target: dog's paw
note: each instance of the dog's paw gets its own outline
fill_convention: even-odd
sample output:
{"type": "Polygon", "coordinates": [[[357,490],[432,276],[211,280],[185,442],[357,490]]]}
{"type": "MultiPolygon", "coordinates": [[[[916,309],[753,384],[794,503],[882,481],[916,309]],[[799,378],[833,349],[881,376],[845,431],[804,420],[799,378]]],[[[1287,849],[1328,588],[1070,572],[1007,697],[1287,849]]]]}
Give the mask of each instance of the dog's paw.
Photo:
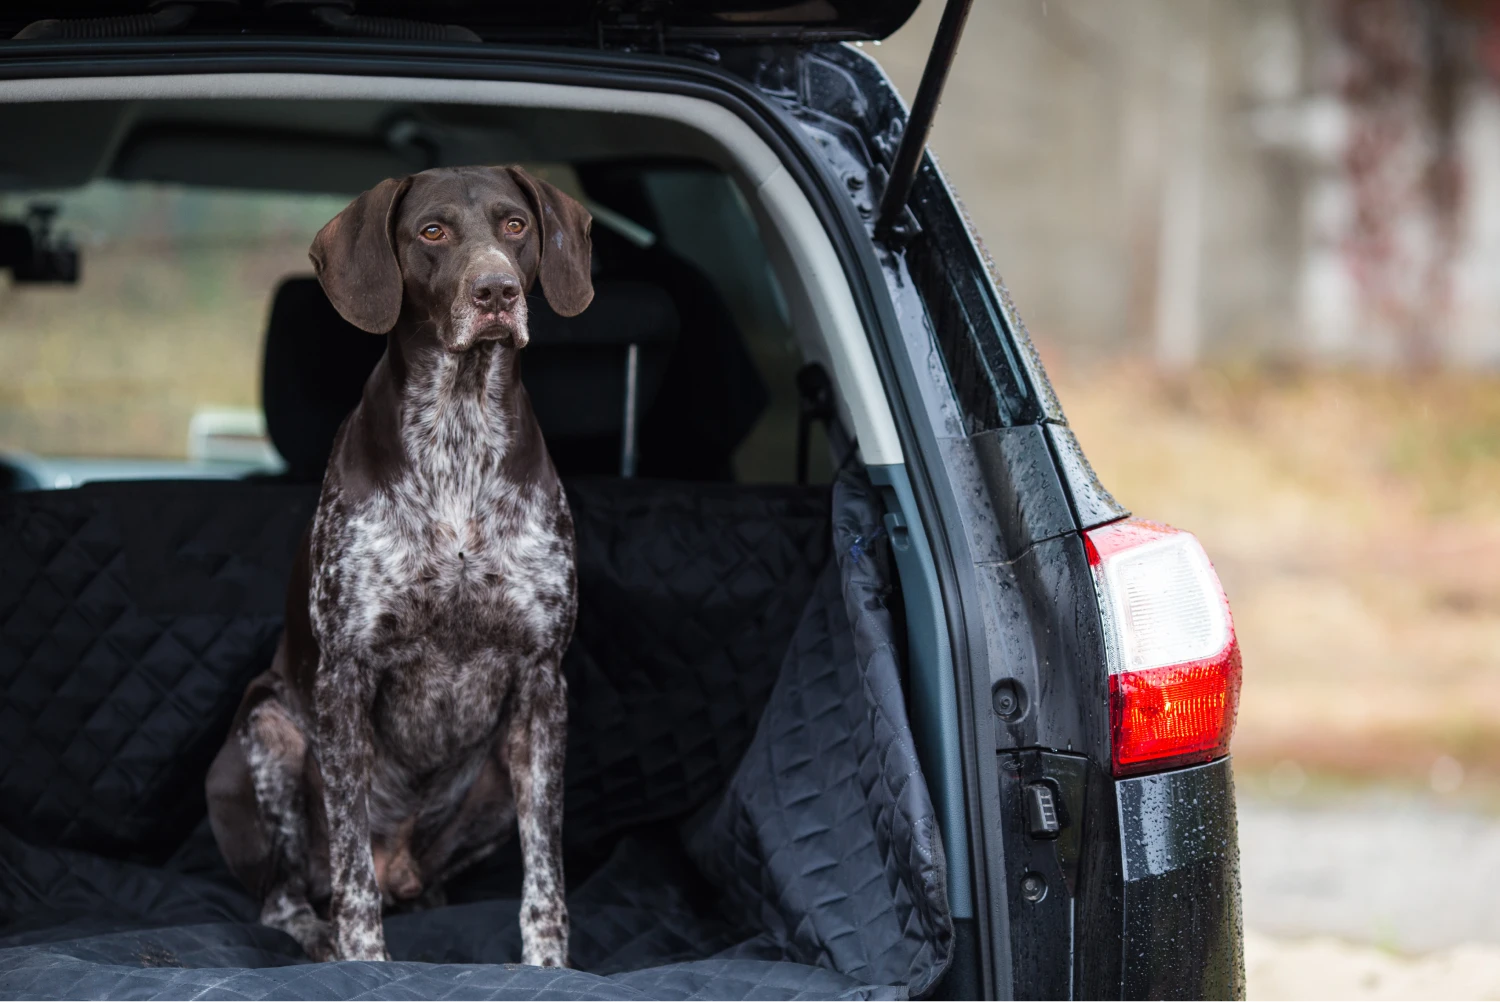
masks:
{"type": "Polygon", "coordinates": [[[298,916],[296,920],[280,927],[295,939],[309,958],[319,963],[337,960],[335,945],[331,924],[310,913],[298,916]]]}
{"type": "Polygon", "coordinates": [[[335,946],[330,923],[320,919],[314,919],[297,932],[293,933],[309,958],[318,963],[328,962],[338,959],[335,955],[335,946]]]}
{"type": "Polygon", "coordinates": [[[264,925],[283,931],[295,940],[309,958],[316,962],[323,962],[335,959],[335,947],[331,924],[318,916],[305,900],[281,894],[268,901],[262,913],[261,920],[264,925]]]}

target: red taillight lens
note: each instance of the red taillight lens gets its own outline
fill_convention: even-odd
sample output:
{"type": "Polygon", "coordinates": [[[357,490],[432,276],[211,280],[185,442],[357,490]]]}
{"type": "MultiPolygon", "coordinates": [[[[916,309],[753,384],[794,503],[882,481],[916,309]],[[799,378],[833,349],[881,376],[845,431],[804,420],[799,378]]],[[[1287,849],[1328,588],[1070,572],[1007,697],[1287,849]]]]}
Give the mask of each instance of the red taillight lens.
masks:
{"type": "Polygon", "coordinates": [[[1110,677],[1110,708],[1114,773],[1125,775],[1208,761],[1226,754],[1237,708],[1241,671],[1240,656],[1228,603],[1210,562],[1193,534],[1148,522],[1129,520],[1087,531],[1085,538],[1105,630],[1110,677]]]}
{"type": "Polygon", "coordinates": [[[1239,653],[1236,645],[1224,660],[1185,666],[1172,666],[1110,676],[1111,722],[1116,775],[1212,760],[1226,753],[1233,727],[1240,679],[1239,653]]]}

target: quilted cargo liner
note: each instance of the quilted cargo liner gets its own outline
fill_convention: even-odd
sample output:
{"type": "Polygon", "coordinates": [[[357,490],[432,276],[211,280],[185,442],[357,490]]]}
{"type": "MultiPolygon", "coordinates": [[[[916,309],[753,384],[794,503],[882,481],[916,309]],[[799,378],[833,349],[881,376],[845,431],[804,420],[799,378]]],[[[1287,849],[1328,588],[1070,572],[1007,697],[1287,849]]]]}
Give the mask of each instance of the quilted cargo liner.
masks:
{"type": "Polygon", "coordinates": [[[246,681],[267,664],[279,630],[283,582],[315,498],[306,488],[270,484],[134,483],[0,497],[0,996],[88,998],[903,998],[933,985],[952,951],[941,841],[907,726],[888,602],[891,585],[878,503],[867,482],[847,475],[829,491],[607,481],[568,484],[579,535],[580,616],[566,664],[571,700],[565,834],[573,971],[519,966],[519,860],[513,846],[448,884],[448,906],[386,917],[391,963],[310,964],[290,938],[255,923],[256,908],[224,868],[203,818],[201,783],[246,681]]]}

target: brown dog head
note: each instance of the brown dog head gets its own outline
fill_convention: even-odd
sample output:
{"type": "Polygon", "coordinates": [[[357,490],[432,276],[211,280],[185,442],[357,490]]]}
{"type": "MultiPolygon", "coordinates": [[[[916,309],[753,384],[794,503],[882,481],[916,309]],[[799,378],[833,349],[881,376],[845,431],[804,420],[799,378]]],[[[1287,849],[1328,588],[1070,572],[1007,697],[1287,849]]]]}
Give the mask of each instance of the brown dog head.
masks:
{"type": "Polygon", "coordinates": [[[569,317],[584,310],[592,299],[590,215],[576,200],[516,167],[437,168],[401,179],[386,180],[357,198],[317,233],[309,253],[323,290],[342,317],[369,333],[388,333],[403,315],[418,324],[430,324],[446,350],[461,353],[482,340],[506,340],[519,349],[529,341],[525,295],[539,278],[548,302],[557,313],[569,317]]]}

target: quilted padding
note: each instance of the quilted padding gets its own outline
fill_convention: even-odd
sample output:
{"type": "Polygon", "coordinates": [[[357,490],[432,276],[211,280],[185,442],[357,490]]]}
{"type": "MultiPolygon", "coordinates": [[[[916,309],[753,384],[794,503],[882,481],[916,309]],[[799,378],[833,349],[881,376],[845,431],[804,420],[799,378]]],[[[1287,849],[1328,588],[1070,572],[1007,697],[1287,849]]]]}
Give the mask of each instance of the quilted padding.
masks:
{"type": "Polygon", "coordinates": [[[529,968],[512,965],[431,965],[411,962],[326,964],[313,966],[167,969],[155,966],[109,966],[59,950],[37,948],[9,958],[0,950],[0,976],[11,998],[165,999],[242,1000],[250,999],[369,1000],[445,999],[504,1000],[659,1000],[765,999],[812,1000],[896,999],[907,997],[899,988],[863,985],[838,973],[797,964],[765,961],[711,960],[679,964],[604,977],[577,970],[529,968]],[[79,986],[76,992],[56,995],[59,984],[79,986]]]}
{"type": "Polygon", "coordinates": [[[268,664],[277,640],[291,555],[316,501],[306,489],[232,484],[140,483],[0,497],[0,824],[34,841],[94,849],[111,854],[158,854],[171,849],[202,812],[201,779],[221,740],[246,682],[268,664]]]}
{"type": "MultiPolygon", "coordinates": [[[[202,813],[202,776],[221,743],[246,682],[269,664],[278,637],[291,559],[316,502],[316,488],[274,484],[138,482],[0,497],[0,824],[32,841],[126,857],[160,858],[179,842],[202,813]]],[[[579,541],[580,612],[575,639],[564,664],[571,688],[566,835],[571,846],[590,846],[633,824],[688,812],[722,785],[743,753],[775,676],[775,666],[829,550],[826,490],[585,480],[568,485],[579,541]]]]}
{"type": "Polygon", "coordinates": [[[572,645],[563,662],[571,696],[564,839],[574,848],[589,847],[634,824],[679,815],[697,806],[723,786],[748,745],[775,679],[777,666],[830,551],[828,495],[825,489],[720,485],[667,486],[649,481],[580,480],[568,485],[579,544],[579,616],[572,645]]]}
{"type": "Polygon", "coordinates": [[[835,486],[834,562],[827,568],[794,636],[754,740],[719,803],[689,825],[688,850],[743,924],[756,926],[789,959],[842,971],[874,984],[906,983],[916,994],[931,985],[947,966],[953,942],[946,893],[946,867],[936,820],[908,724],[888,596],[887,543],[873,489],[847,476],[835,486]]]}
{"type": "Polygon", "coordinates": [[[386,916],[390,964],[310,964],[291,938],[255,923],[257,908],[225,868],[198,803],[152,815],[148,805],[197,793],[206,763],[170,749],[216,749],[244,678],[261,669],[277,630],[276,593],[312,499],[304,489],[273,485],[127,485],[6,500],[0,527],[27,579],[0,592],[1,705],[20,729],[0,736],[0,899],[0,998],[904,998],[933,985],[953,948],[941,841],[906,723],[878,499],[868,482],[847,475],[829,492],[595,481],[568,485],[580,539],[580,620],[567,663],[572,694],[565,826],[573,971],[519,966],[519,862],[512,847],[447,885],[450,905],[386,916]],[[261,629],[261,649],[229,652],[223,639],[185,649],[162,641],[203,617],[218,617],[216,638],[261,629]],[[34,718],[94,728],[89,737],[42,730],[34,718]],[[139,823],[128,839],[108,827],[110,809],[139,823]],[[154,732],[146,750],[115,757],[103,749],[137,749],[131,728],[154,732]],[[122,628],[156,636],[142,647],[115,640],[122,628]],[[48,774],[39,782],[16,764],[22,752],[48,774]],[[155,842],[171,824],[192,828],[179,840],[155,842]],[[96,751],[92,760],[69,750],[82,743],[96,751]],[[10,790],[33,791],[18,809],[10,790]]]}

